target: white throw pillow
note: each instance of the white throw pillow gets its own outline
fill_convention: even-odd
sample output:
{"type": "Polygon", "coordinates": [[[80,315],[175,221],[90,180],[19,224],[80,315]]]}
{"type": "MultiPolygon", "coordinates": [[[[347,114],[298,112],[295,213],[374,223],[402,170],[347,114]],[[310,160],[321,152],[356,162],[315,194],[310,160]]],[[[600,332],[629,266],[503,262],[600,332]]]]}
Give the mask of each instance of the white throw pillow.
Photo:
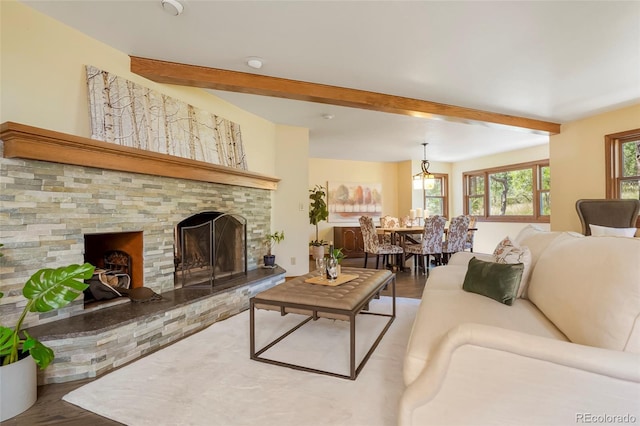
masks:
{"type": "Polygon", "coordinates": [[[529,248],[525,246],[520,246],[513,242],[510,237],[506,236],[496,247],[493,254],[496,263],[510,264],[523,263],[524,267],[520,285],[517,292],[516,297],[521,298],[524,292],[525,292],[531,271],[532,257],[529,248]]]}
{"type": "Polygon", "coordinates": [[[616,228],[601,226],[591,224],[589,225],[591,232],[591,236],[613,236],[634,237],[637,230],[637,228],[616,228]]]}

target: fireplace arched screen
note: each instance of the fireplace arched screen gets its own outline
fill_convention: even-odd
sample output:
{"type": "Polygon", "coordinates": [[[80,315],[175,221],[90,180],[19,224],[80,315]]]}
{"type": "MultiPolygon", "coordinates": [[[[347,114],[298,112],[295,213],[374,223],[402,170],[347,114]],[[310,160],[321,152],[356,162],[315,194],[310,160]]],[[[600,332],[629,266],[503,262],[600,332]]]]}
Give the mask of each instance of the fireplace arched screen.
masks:
{"type": "Polygon", "coordinates": [[[208,285],[212,286],[246,274],[247,270],[246,235],[246,219],[239,215],[216,212],[202,212],[184,219],[175,227],[175,247],[176,287],[183,287],[195,285],[208,285]]]}

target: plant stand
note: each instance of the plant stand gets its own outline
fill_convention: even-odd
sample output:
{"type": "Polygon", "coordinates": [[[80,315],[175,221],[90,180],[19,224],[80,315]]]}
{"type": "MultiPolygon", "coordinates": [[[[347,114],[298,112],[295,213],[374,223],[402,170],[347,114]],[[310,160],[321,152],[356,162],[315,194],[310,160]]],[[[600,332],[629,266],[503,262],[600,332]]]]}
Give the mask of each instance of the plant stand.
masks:
{"type": "Polygon", "coordinates": [[[19,361],[5,366],[0,366],[0,421],[4,421],[17,415],[25,411],[35,403],[37,398],[37,366],[31,355],[19,361]]]}

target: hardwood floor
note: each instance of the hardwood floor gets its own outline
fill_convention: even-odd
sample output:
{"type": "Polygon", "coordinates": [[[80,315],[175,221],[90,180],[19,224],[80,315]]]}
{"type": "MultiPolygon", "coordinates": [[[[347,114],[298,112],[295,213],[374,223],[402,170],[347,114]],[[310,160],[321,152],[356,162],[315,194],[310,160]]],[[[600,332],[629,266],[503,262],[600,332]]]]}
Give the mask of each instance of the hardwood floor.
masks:
{"type": "MultiPolygon", "coordinates": [[[[38,391],[38,400],[29,410],[13,418],[1,423],[2,426],[20,426],[53,425],[59,424],[83,426],[90,424],[94,426],[120,425],[120,423],[110,420],[62,401],[62,397],[73,390],[96,379],[86,379],[67,383],[39,386],[38,391]]],[[[424,274],[414,274],[412,270],[404,272],[397,272],[396,279],[396,297],[420,298],[424,289],[426,278],[424,274]]],[[[343,260],[343,266],[363,267],[364,259],[351,259],[347,258],[343,260]]],[[[375,259],[369,259],[367,267],[375,268],[375,259]]],[[[390,290],[385,290],[382,295],[390,295],[390,290]]],[[[311,270],[315,267],[310,261],[311,270]]],[[[124,401],[122,403],[132,403],[124,401]]]]}

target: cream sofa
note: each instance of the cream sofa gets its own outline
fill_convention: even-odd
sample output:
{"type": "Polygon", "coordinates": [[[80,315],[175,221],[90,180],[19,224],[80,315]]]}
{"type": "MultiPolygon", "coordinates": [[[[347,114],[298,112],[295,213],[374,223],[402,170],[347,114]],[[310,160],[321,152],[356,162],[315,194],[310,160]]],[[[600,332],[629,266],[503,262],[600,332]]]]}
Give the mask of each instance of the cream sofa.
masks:
{"type": "Polygon", "coordinates": [[[465,252],[454,255],[447,266],[435,268],[428,280],[413,327],[404,362],[404,379],[407,386],[400,403],[399,425],[462,425],[501,424],[562,425],[588,423],[640,423],[640,239],[619,237],[586,237],[571,233],[546,232],[527,226],[514,240],[531,250],[531,261],[523,295],[510,306],[462,289],[469,259],[473,256],[490,261],[491,256],[465,252]]]}

